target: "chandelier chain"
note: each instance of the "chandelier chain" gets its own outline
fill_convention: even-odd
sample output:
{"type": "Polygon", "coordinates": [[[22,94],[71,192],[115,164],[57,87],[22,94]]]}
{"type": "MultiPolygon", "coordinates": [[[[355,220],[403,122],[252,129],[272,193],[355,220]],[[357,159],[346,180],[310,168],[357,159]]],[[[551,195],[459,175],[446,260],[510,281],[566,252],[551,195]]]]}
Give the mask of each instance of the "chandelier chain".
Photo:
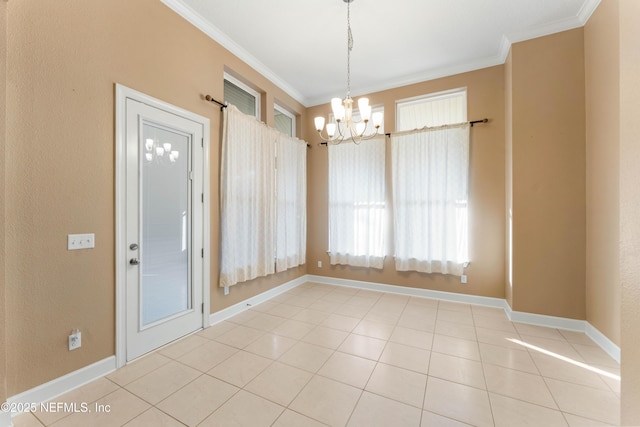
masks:
{"type": "Polygon", "coordinates": [[[353,48],[353,39],[350,22],[350,0],[347,4],[347,31],[348,41],[347,45],[348,49],[347,54],[347,97],[350,97],[350,55],[353,48]]]}

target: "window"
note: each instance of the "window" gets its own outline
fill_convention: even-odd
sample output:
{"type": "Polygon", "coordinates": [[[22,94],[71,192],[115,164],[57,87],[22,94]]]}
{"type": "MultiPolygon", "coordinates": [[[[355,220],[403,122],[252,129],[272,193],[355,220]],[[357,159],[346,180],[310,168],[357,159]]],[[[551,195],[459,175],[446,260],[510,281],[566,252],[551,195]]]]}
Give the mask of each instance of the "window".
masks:
{"type": "Polygon", "coordinates": [[[466,102],[466,89],[458,89],[456,90],[442,92],[435,94],[408,99],[398,101],[396,105],[396,131],[402,131],[416,129],[420,129],[424,127],[434,127],[444,125],[461,123],[467,121],[466,102]]]}
{"type": "Polygon", "coordinates": [[[275,103],[274,108],[274,127],[281,132],[286,135],[294,137],[296,136],[295,119],[295,115],[294,115],[282,107],[275,103]]]}
{"type": "Polygon", "coordinates": [[[239,111],[247,115],[252,116],[259,120],[261,119],[260,112],[260,94],[239,80],[225,73],[224,78],[224,98],[226,102],[237,107],[239,111]]]}
{"type": "Polygon", "coordinates": [[[418,130],[391,135],[393,205],[394,214],[395,261],[397,270],[461,275],[465,264],[468,260],[468,238],[467,234],[469,151],[469,126],[466,122],[466,90],[459,90],[426,97],[398,102],[396,115],[400,130],[421,128],[418,130]]]}
{"type": "Polygon", "coordinates": [[[331,264],[344,264],[362,267],[382,268],[385,254],[384,236],[385,214],[385,142],[384,135],[362,142],[358,145],[345,141],[338,145],[329,145],[329,251],[331,264]]]}

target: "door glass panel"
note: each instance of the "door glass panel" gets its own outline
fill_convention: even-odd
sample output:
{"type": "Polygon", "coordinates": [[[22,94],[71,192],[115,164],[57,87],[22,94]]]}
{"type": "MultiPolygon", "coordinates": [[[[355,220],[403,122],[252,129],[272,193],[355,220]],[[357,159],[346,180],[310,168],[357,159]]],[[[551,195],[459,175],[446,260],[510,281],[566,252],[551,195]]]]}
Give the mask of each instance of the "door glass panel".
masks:
{"type": "Polygon", "coordinates": [[[190,269],[190,241],[191,229],[189,159],[190,140],[189,136],[165,129],[151,123],[143,123],[140,163],[141,171],[140,182],[141,202],[141,239],[140,254],[141,258],[140,313],[142,326],[146,325],[190,309],[192,305],[190,269]]]}

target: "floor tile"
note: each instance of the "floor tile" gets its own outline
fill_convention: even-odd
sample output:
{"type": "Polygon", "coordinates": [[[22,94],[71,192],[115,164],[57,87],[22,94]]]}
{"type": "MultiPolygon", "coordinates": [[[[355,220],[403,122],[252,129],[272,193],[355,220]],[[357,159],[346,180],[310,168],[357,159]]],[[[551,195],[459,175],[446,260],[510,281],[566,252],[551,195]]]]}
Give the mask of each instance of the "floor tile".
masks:
{"type": "Polygon", "coordinates": [[[529,403],[515,399],[490,393],[490,400],[496,427],[531,426],[560,427],[566,427],[567,423],[564,417],[560,411],[529,403]]]}
{"type": "Polygon", "coordinates": [[[238,349],[215,341],[211,341],[198,347],[182,356],[177,359],[179,362],[198,370],[202,372],[206,372],[239,351],[238,349]]]}
{"type": "Polygon", "coordinates": [[[243,387],[271,364],[272,360],[250,353],[244,351],[240,351],[230,358],[219,364],[208,372],[208,374],[238,387],[243,387]]]}
{"type": "Polygon", "coordinates": [[[461,303],[449,301],[444,301],[440,300],[438,306],[438,310],[446,310],[464,312],[471,313],[471,305],[466,303],[461,303]]]}
{"type": "Polygon", "coordinates": [[[573,343],[572,345],[584,360],[586,363],[599,365],[617,367],[618,363],[602,349],[599,347],[591,345],[579,344],[573,343]]]}
{"type": "Polygon", "coordinates": [[[587,364],[579,366],[558,358],[541,354],[532,354],[533,359],[541,375],[545,377],[606,390],[610,390],[609,386],[604,381],[599,374],[588,369],[592,367],[587,364]]]}
{"type": "Polygon", "coordinates": [[[377,322],[366,320],[362,320],[352,332],[352,333],[369,337],[381,339],[388,340],[392,333],[394,328],[394,325],[386,323],[377,322]]]}
{"type": "Polygon", "coordinates": [[[336,309],[333,314],[338,314],[361,319],[366,315],[368,311],[367,307],[358,306],[345,303],[336,309]]]}
{"type": "Polygon", "coordinates": [[[318,374],[329,378],[358,388],[363,389],[368,381],[376,365],[374,361],[344,353],[339,352],[335,352],[327,361],[318,372],[318,374]]]}
{"type": "Polygon", "coordinates": [[[493,426],[493,419],[487,391],[471,387],[432,377],[428,377],[424,406],[425,410],[456,420],[476,426],[493,426]]]}
{"type": "Polygon", "coordinates": [[[520,333],[522,342],[526,343],[527,350],[532,354],[540,354],[545,352],[549,352],[561,356],[569,358],[575,361],[582,362],[586,361],[571,344],[566,341],[562,341],[554,339],[525,335],[520,333]]]}
{"type": "Polygon", "coordinates": [[[581,417],[571,414],[567,413],[563,413],[564,416],[568,423],[569,427],[611,427],[611,424],[605,423],[598,421],[581,417]]]}
{"type": "Polygon", "coordinates": [[[303,342],[298,342],[282,356],[277,360],[283,363],[314,373],[320,369],[334,352],[332,349],[330,349],[303,342]]]}
{"type": "Polygon", "coordinates": [[[288,409],[287,408],[280,416],[277,420],[271,427],[325,427],[326,425],[310,418],[295,412],[288,409]]]}
{"type": "Polygon", "coordinates": [[[246,346],[244,350],[258,355],[272,359],[276,359],[283,355],[288,350],[298,341],[284,336],[267,333],[257,339],[247,346],[246,346]]]}
{"type": "Polygon", "coordinates": [[[316,325],[295,320],[289,319],[284,322],[274,329],[271,333],[284,336],[298,340],[302,338],[306,335],[312,330],[315,329],[316,325]]]}
{"type": "Polygon", "coordinates": [[[401,427],[419,427],[421,418],[421,409],[414,407],[364,391],[347,425],[349,427],[386,427],[390,426],[401,427]]]}
{"type": "Polygon", "coordinates": [[[480,354],[483,363],[495,365],[531,373],[538,374],[539,372],[537,367],[528,351],[524,350],[516,349],[483,343],[479,343],[480,354]]]}
{"type": "Polygon", "coordinates": [[[479,314],[473,314],[473,322],[476,327],[481,327],[489,329],[505,331],[506,332],[517,333],[516,329],[510,321],[504,316],[499,317],[495,316],[490,316],[479,314]]]}
{"type": "Polygon", "coordinates": [[[316,325],[320,325],[329,315],[330,313],[314,310],[309,309],[305,308],[294,316],[292,318],[293,320],[297,320],[302,322],[309,323],[316,325]]]}
{"type": "Polygon", "coordinates": [[[443,335],[469,340],[477,340],[475,328],[472,324],[465,324],[440,320],[436,320],[435,333],[438,334],[443,335]]]}
{"type": "Polygon", "coordinates": [[[260,330],[267,332],[271,331],[285,321],[285,318],[265,313],[260,313],[248,321],[243,323],[245,326],[260,330]]]}
{"type": "Polygon", "coordinates": [[[466,427],[470,425],[465,423],[464,423],[428,411],[423,411],[420,427],[466,427]]]}
{"type": "Polygon", "coordinates": [[[520,350],[526,350],[526,347],[513,341],[520,341],[521,339],[520,335],[516,332],[514,332],[476,327],[476,334],[478,342],[520,350]]]}
{"type": "Polygon", "coordinates": [[[239,324],[236,328],[215,338],[215,341],[222,343],[235,348],[242,349],[263,335],[264,335],[264,331],[256,330],[239,324]]]}
{"type": "Polygon", "coordinates": [[[336,350],[349,334],[347,332],[319,326],[303,337],[302,341],[312,344],[336,350]]]}
{"type": "Polygon", "coordinates": [[[427,377],[426,375],[384,364],[378,363],[371,376],[364,390],[410,405],[421,408],[423,402],[427,377]]]}
{"type": "MultiPolygon", "coordinates": [[[[79,408],[82,403],[91,403],[119,389],[118,385],[106,378],[101,378],[70,392],[56,398],[55,401],[58,403],[65,403],[76,404],[79,408]]],[[[49,425],[62,418],[70,414],[63,411],[55,412],[39,411],[34,411],[34,415],[45,425],[49,425]]]]}
{"type": "Polygon", "coordinates": [[[373,360],[378,360],[386,344],[386,341],[354,334],[350,334],[338,348],[339,351],[361,357],[367,358],[373,360]]]}
{"type": "Polygon", "coordinates": [[[323,321],[321,325],[325,327],[336,329],[348,332],[352,332],[355,327],[357,326],[360,321],[360,318],[351,317],[338,314],[332,314],[323,321]]]}
{"type": "Polygon", "coordinates": [[[307,308],[327,313],[333,313],[342,303],[323,300],[317,300],[307,308]]]}
{"type": "Polygon", "coordinates": [[[583,332],[570,331],[562,330],[557,331],[569,342],[573,344],[580,344],[593,346],[597,346],[597,344],[583,332]]]}
{"type": "Polygon", "coordinates": [[[557,329],[515,322],[513,322],[514,327],[515,327],[519,334],[557,340],[566,341],[564,337],[557,329]]]}
{"type": "Polygon", "coordinates": [[[433,339],[433,333],[408,328],[397,325],[388,341],[415,347],[426,350],[431,350],[433,339]]]}
{"type": "Polygon", "coordinates": [[[124,425],[124,427],[147,427],[151,426],[158,427],[182,427],[185,425],[161,411],[156,408],[151,408],[124,425]]]}
{"type": "Polygon", "coordinates": [[[439,309],[437,313],[437,321],[444,321],[456,323],[461,323],[467,325],[474,326],[474,320],[472,315],[470,311],[453,311],[449,310],[439,309]]]}
{"type": "Polygon", "coordinates": [[[303,308],[296,306],[284,303],[285,304],[276,304],[270,308],[267,312],[272,315],[281,317],[289,319],[299,313],[303,308]]]}
{"type": "Polygon", "coordinates": [[[551,379],[545,379],[547,384],[561,411],[603,422],[618,425],[620,414],[620,400],[613,392],[569,383],[562,381],[551,379]]]}
{"type": "Polygon", "coordinates": [[[157,353],[151,353],[140,358],[109,374],[106,377],[117,384],[123,386],[155,370],[171,361],[172,360],[157,353]]]}
{"type": "Polygon", "coordinates": [[[149,409],[151,405],[127,391],[123,389],[119,389],[100,399],[93,405],[91,412],[81,412],[75,413],[64,418],[53,424],[56,427],[107,427],[123,425],[149,409]],[[97,407],[103,408],[103,410],[96,410],[97,407]]]}
{"type": "Polygon", "coordinates": [[[239,389],[227,383],[207,375],[202,375],[165,399],[156,405],[157,408],[170,415],[188,426],[194,426],[202,421],[234,395],[239,389]]]}
{"type": "Polygon", "coordinates": [[[543,379],[541,376],[492,365],[484,365],[485,378],[488,390],[494,393],[522,400],[553,409],[558,409],[556,404],[543,379]]]}
{"type": "Polygon", "coordinates": [[[476,341],[467,340],[443,335],[435,334],[432,347],[432,351],[470,359],[480,361],[480,354],[478,344],[476,341]]]}
{"type": "Polygon", "coordinates": [[[165,398],[201,375],[199,371],[177,362],[172,361],[152,372],[126,385],[125,388],[137,396],[152,404],[156,404],[165,398]]]}
{"type": "Polygon", "coordinates": [[[285,408],[261,397],[255,395],[251,393],[241,390],[212,414],[198,426],[207,427],[267,427],[271,426],[284,410],[285,408]]]}
{"type": "Polygon", "coordinates": [[[289,408],[299,413],[331,426],[344,426],[347,422],[361,394],[362,390],[319,376],[314,376],[291,404],[289,408]]]}
{"type": "Polygon", "coordinates": [[[183,338],[169,345],[158,350],[158,353],[170,358],[175,359],[200,346],[208,342],[209,340],[196,334],[194,334],[184,338],[183,338]]]}
{"type": "Polygon", "coordinates": [[[40,427],[44,426],[35,416],[32,412],[28,412],[16,415],[12,419],[13,427],[40,427]]]}
{"type": "Polygon", "coordinates": [[[431,356],[431,360],[429,365],[428,372],[429,376],[435,377],[470,386],[482,389],[486,389],[486,385],[483,372],[482,363],[477,361],[434,352],[431,356]]]}
{"type": "Polygon", "coordinates": [[[313,375],[309,372],[278,362],[276,362],[268,367],[250,382],[244,389],[257,395],[265,398],[286,407],[290,404],[304,386],[306,385],[313,375]]]}
{"type": "Polygon", "coordinates": [[[380,362],[413,371],[424,374],[426,374],[428,370],[430,358],[430,352],[426,350],[397,343],[388,342],[379,360],[380,362]]]}
{"type": "Polygon", "coordinates": [[[196,334],[198,335],[212,340],[221,335],[232,330],[237,327],[237,324],[225,321],[209,326],[196,334]]]}

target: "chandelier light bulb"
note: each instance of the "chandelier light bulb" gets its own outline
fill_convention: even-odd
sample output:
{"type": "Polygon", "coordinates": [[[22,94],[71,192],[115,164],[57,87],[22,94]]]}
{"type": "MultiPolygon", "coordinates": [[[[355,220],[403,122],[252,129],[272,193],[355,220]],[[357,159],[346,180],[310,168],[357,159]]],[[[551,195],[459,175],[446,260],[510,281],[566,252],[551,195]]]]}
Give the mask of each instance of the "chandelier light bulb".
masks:
{"type": "Polygon", "coordinates": [[[377,129],[378,128],[382,125],[383,119],[383,113],[381,112],[376,112],[372,115],[374,127],[377,129]]]}
{"type": "Polygon", "coordinates": [[[151,152],[153,148],[154,143],[153,139],[149,138],[147,138],[145,142],[145,147],[148,152],[151,152]]]}
{"type": "Polygon", "coordinates": [[[165,152],[170,152],[171,150],[171,143],[164,143],[163,145],[165,152]]]}
{"type": "Polygon", "coordinates": [[[326,125],[326,127],[327,133],[329,137],[333,137],[335,134],[336,128],[336,124],[334,123],[330,123],[326,125]]]}
{"type": "Polygon", "coordinates": [[[179,157],[179,151],[175,150],[172,150],[174,151],[170,151],[172,152],[170,153],[173,158],[177,160],[179,157]]]}
{"type": "Polygon", "coordinates": [[[325,123],[325,118],[320,116],[319,117],[315,117],[314,122],[315,120],[315,127],[317,131],[321,131],[324,127],[325,123]]]}
{"type": "Polygon", "coordinates": [[[146,160],[150,162],[151,161],[153,160],[153,153],[147,152],[149,153],[145,153],[146,160]]]}
{"type": "Polygon", "coordinates": [[[356,132],[358,136],[363,136],[364,133],[366,128],[366,123],[364,122],[360,122],[356,124],[356,132]]]}
{"type": "Polygon", "coordinates": [[[158,156],[162,156],[164,155],[164,151],[165,151],[163,147],[156,147],[156,153],[158,156]]]}

